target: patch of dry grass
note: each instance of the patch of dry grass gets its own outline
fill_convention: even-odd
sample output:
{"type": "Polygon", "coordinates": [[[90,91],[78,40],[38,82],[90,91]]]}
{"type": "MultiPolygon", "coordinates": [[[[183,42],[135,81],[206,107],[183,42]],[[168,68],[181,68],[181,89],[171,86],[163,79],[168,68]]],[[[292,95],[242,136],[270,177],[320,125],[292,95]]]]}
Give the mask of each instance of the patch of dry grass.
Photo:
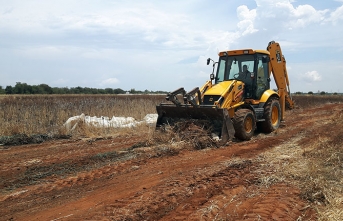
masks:
{"type": "Polygon", "coordinates": [[[208,148],[218,147],[219,145],[211,136],[210,130],[205,129],[199,125],[193,122],[189,121],[182,122],[178,122],[175,126],[171,127],[167,126],[164,127],[159,130],[152,131],[147,134],[147,139],[134,145],[132,148],[149,147],[168,144],[173,149],[196,149],[196,150],[208,148]]]}
{"type": "Polygon", "coordinates": [[[330,142],[323,143],[317,148],[304,155],[304,157],[308,163],[308,170],[305,177],[301,177],[300,181],[302,181],[300,184],[304,198],[319,205],[317,208],[321,220],[343,220],[343,188],[342,184],[343,178],[343,163],[342,165],[343,153],[342,144],[337,144],[330,142]],[[320,206],[325,204],[325,207],[320,206]]]}
{"type": "Polygon", "coordinates": [[[201,149],[217,147],[217,143],[207,134],[204,134],[204,130],[197,130],[192,132],[192,136],[186,138],[182,132],[173,130],[173,128],[169,128],[165,130],[152,130],[146,134],[147,139],[144,140],[133,145],[131,148],[136,150],[145,152],[147,151],[156,153],[153,156],[172,155],[176,155],[182,150],[197,150],[201,149]]]}
{"type": "Polygon", "coordinates": [[[318,121],[314,127],[305,134],[297,136],[283,144],[275,147],[259,156],[260,163],[263,171],[263,165],[273,168],[273,173],[267,174],[263,174],[260,178],[261,184],[268,186],[276,182],[288,182],[299,187],[303,199],[308,201],[310,206],[318,212],[319,220],[343,220],[343,187],[342,183],[343,179],[343,130],[342,126],[343,120],[343,112],[341,111],[332,116],[327,121],[329,122],[318,121]]]}
{"type": "MultiPolygon", "coordinates": [[[[148,139],[136,145],[146,147],[166,144],[176,146],[182,146],[186,143],[196,149],[201,149],[216,146],[214,140],[209,136],[209,132],[195,124],[190,124],[178,125],[178,128],[170,128],[162,132],[156,132],[154,126],[141,125],[134,128],[122,128],[100,127],[88,126],[82,121],[77,122],[77,127],[71,131],[62,126],[70,117],[79,115],[83,113],[90,116],[110,116],[133,117],[139,121],[147,114],[152,113],[156,113],[156,106],[164,100],[164,95],[28,95],[14,96],[3,96],[0,100],[0,112],[3,116],[0,119],[0,139],[15,135],[23,137],[29,140],[36,134],[43,134],[49,137],[70,136],[77,138],[88,137],[86,138],[103,137],[108,137],[117,134],[138,134],[145,135],[148,139]]],[[[22,144],[27,142],[22,139],[20,139],[18,144],[23,140],[22,144]]],[[[9,144],[17,144],[13,142],[9,144]]]]}
{"type": "MultiPolygon", "coordinates": [[[[110,117],[114,116],[131,117],[140,120],[147,114],[156,112],[155,106],[164,100],[164,95],[11,95],[1,96],[0,103],[0,136],[7,136],[19,134],[24,134],[28,135],[37,134],[64,134],[65,132],[61,127],[70,117],[79,115],[83,113],[90,116],[106,116],[110,117]]],[[[111,133],[110,129],[99,130],[94,127],[88,131],[84,128],[84,133],[88,134],[97,134],[102,133],[106,134],[111,133]]]]}
{"type": "MultiPolygon", "coordinates": [[[[83,113],[90,116],[106,116],[110,117],[115,116],[132,117],[140,121],[147,113],[156,113],[155,106],[162,102],[165,102],[165,95],[5,95],[0,97],[0,136],[8,136],[20,134],[24,134],[29,136],[35,134],[60,134],[64,135],[67,132],[61,127],[66,120],[73,116],[77,116],[83,113]]],[[[305,108],[318,105],[329,102],[336,103],[343,102],[343,96],[338,95],[326,96],[316,96],[298,95],[293,97],[298,108],[305,108]]],[[[82,128],[86,137],[91,134],[98,135],[104,132],[104,136],[114,132],[107,128],[105,130],[93,128],[88,132],[86,128],[82,128]]],[[[202,148],[200,144],[199,148],[202,148]]]]}
{"type": "Polygon", "coordinates": [[[342,103],[343,101],[343,96],[341,95],[295,95],[294,94],[293,99],[297,108],[308,108],[316,106],[320,106],[327,103],[342,103]]]}

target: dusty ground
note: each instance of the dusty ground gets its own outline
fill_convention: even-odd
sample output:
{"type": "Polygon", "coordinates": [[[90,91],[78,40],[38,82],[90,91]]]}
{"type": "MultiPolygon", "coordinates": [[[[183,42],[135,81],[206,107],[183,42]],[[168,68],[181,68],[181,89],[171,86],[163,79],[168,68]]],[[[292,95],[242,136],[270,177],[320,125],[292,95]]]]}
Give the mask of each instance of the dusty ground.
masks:
{"type": "Polygon", "coordinates": [[[343,104],[328,104],[320,107],[308,109],[298,109],[288,112],[286,124],[273,134],[258,134],[248,142],[230,142],[228,146],[198,150],[190,148],[179,149],[180,143],[145,147],[136,144],[147,139],[143,135],[137,134],[121,136],[104,139],[54,140],[38,144],[4,147],[0,150],[0,206],[0,220],[316,220],[317,215],[308,202],[302,197],[298,188],[286,181],[268,182],[275,168],[260,156],[276,148],[283,148],[285,144],[302,148],[301,144],[313,142],[320,131],[330,131],[330,122],[334,122],[334,118],[343,108],[343,104]]]}

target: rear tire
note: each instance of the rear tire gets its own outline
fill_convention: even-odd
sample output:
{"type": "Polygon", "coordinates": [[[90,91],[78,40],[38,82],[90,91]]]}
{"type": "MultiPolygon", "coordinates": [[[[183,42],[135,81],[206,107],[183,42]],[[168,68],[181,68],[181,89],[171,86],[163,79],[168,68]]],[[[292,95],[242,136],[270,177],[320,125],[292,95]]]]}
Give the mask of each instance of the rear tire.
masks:
{"type": "Polygon", "coordinates": [[[240,109],[235,112],[235,114],[233,119],[233,123],[235,130],[235,137],[241,140],[250,140],[253,135],[256,128],[256,122],[254,114],[251,110],[247,109],[240,109]]]}
{"type": "Polygon", "coordinates": [[[264,117],[265,121],[263,122],[261,122],[261,128],[263,132],[268,133],[272,132],[279,128],[281,120],[281,110],[279,100],[278,100],[274,98],[272,99],[271,99],[265,104],[264,111],[264,117]]]}

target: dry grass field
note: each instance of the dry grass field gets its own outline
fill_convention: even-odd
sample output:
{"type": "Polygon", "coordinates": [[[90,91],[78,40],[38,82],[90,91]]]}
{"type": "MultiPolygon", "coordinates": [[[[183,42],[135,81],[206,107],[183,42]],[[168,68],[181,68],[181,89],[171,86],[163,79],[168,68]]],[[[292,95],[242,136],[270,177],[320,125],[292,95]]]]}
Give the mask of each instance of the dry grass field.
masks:
{"type": "Polygon", "coordinates": [[[172,132],[160,133],[145,125],[134,128],[120,129],[103,129],[81,126],[72,134],[67,134],[62,125],[68,118],[82,113],[92,116],[130,116],[141,120],[147,113],[155,113],[155,105],[163,101],[165,96],[150,95],[110,96],[98,95],[90,96],[0,96],[0,136],[3,138],[20,135],[30,136],[43,134],[51,138],[41,142],[25,144],[25,140],[19,145],[0,145],[0,204],[0,220],[343,220],[343,146],[343,96],[294,96],[296,108],[286,113],[286,120],[282,127],[270,134],[256,133],[252,140],[243,142],[237,141],[229,142],[227,146],[218,147],[200,132],[185,139],[172,132]]]}
{"type": "Polygon", "coordinates": [[[79,115],[83,113],[90,116],[106,116],[110,117],[114,116],[133,117],[136,119],[142,119],[148,113],[155,113],[155,106],[164,100],[165,95],[29,95],[25,96],[21,95],[14,95],[10,96],[0,96],[0,114],[2,115],[0,119],[0,136],[8,136],[22,134],[28,135],[28,136],[37,134],[64,135],[63,127],[62,126],[68,118],[79,115]]]}

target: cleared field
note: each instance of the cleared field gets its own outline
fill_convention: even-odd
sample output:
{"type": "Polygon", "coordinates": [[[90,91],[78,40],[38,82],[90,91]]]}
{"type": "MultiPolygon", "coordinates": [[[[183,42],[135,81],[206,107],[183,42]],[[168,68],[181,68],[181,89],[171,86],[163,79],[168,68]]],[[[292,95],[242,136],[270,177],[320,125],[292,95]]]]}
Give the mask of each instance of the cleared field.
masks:
{"type": "MultiPolygon", "coordinates": [[[[83,130],[68,139],[51,140],[38,144],[11,146],[3,146],[0,153],[0,176],[1,196],[0,220],[343,220],[343,188],[341,184],[343,180],[343,148],[343,108],[342,97],[337,96],[313,98],[296,96],[297,108],[287,112],[285,125],[272,134],[257,134],[248,142],[233,141],[227,146],[217,148],[201,138],[189,140],[180,139],[177,134],[167,133],[157,133],[151,128],[143,126],[138,128],[112,131],[87,135],[83,130]],[[199,147],[196,143],[208,144],[199,147]]],[[[154,112],[154,105],[160,101],[154,98],[151,102],[144,100],[146,112],[142,111],[138,119],[146,114],[154,112]]],[[[68,117],[88,112],[79,109],[60,121],[63,123],[68,117]]],[[[99,115],[97,110],[88,114],[99,115]]],[[[103,112],[105,116],[117,115],[103,112]]],[[[91,107],[84,108],[96,108],[96,103],[91,107]]]]}

